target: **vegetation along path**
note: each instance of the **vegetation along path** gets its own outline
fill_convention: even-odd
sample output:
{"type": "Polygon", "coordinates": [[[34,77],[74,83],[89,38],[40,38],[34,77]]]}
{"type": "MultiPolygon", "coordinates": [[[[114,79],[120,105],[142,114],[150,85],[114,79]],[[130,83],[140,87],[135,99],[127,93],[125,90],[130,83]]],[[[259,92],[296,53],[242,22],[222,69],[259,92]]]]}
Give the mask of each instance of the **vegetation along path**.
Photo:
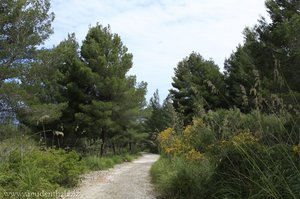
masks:
{"type": "Polygon", "coordinates": [[[152,199],[156,198],[154,192],[153,187],[150,181],[150,175],[149,171],[153,163],[159,159],[159,155],[149,154],[145,154],[136,160],[118,165],[117,165],[112,169],[105,171],[100,171],[92,172],[84,176],[83,180],[79,187],[74,190],[75,193],[78,193],[76,199],[131,199],[152,199]]]}

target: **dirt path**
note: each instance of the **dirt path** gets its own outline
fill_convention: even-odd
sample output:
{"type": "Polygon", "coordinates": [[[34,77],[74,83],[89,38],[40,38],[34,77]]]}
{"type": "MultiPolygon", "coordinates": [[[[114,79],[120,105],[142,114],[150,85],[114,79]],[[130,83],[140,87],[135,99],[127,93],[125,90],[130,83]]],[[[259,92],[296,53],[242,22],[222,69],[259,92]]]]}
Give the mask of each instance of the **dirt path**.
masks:
{"type": "Polygon", "coordinates": [[[112,169],[106,171],[102,171],[92,172],[85,175],[83,180],[79,187],[72,191],[78,196],[71,196],[65,198],[80,199],[154,199],[156,198],[154,193],[152,184],[150,182],[150,178],[149,171],[152,165],[159,157],[158,155],[150,154],[145,154],[132,162],[117,165],[112,169]]]}

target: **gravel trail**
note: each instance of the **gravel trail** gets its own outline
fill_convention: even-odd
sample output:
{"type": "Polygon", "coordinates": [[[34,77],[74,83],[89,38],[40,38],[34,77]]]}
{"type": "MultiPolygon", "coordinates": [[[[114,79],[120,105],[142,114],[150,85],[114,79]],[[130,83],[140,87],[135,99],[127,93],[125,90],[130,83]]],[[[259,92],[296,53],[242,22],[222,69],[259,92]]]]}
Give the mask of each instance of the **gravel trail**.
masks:
{"type": "Polygon", "coordinates": [[[149,171],[153,163],[159,159],[159,155],[151,154],[144,154],[134,161],[121,164],[117,165],[113,168],[106,171],[100,171],[92,172],[88,174],[84,175],[84,178],[81,184],[72,193],[76,193],[76,196],[70,196],[64,198],[81,199],[155,199],[156,197],[154,192],[153,187],[150,181],[150,176],[149,171]]]}

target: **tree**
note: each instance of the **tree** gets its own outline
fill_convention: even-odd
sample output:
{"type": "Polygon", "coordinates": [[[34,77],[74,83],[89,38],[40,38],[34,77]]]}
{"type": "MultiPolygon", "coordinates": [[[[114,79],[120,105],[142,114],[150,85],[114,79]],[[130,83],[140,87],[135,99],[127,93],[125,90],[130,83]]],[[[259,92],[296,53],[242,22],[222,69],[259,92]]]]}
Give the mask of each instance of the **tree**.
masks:
{"type": "Polygon", "coordinates": [[[74,88],[74,84],[70,82],[76,81],[77,86],[85,87],[83,81],[88,82],[89,77],[78,55],[78,45],[74,35],[69,35],[68,38],[52,49],[43,49],[39,51],[35,62],[31,63],[20,79],[22,83],[20,86],[27,94],[23,97],[24,104],[18,111],[18,121],[27,125],[35,132],[46,131],[46,133],[42,136],[45,137],[45,141],[49,140],[48,144],[52,144],[53,133],[58,132],[62,132],[64,136],[63,140],[60,136],[60,145],[62,146],[71,145],[78,136],[74,136],[74,130],[76,126],[76,122],[74,119],[74,107],[78,106],[79,102],[82,102],[86,96],[80,96],[74,88]],[[40,120],[46,116],[47,120],[41,122],[40,120]]]}
{"type": "MultiPolygon", "coordinates": [[[[300,92],[300,79],[299,81],[300,70],[298,66],[300,59],[300,33],[300,2],[295,0],[267,0],[266,3],[266,7],[271,19],[271,23],[267,23],[263,18],[258,25],[254,29],[258,34],[258,38],[261,44],[266,46],[269,50],[270,53],[266,56],[266,60],[270,61],[273,67],[268,71],[264,71],[266,74],[272,72],[276,75],[276,73],[282,77],[285,82],[285,85],[278,88],[279,84],[275,85],[272,91],[277,92],[283,93],[289,91],[289,89],[293,91],[300,92]]],[[[275,83],[281,80],[277,78],[275,83]]],[[[259,66],[263,68],[259,70],[263,70],[264,66],[259,66]]]]}
{"type": "Polygon", "coordinates": [[[225,87],[224,86],[223,76],[220,72],[218,66],[214,64],[213,60],[206,60],[199,54],[193,52],[187,57],[182,61],[178,63],[177,68],[175,68],[175,77],[173,77],[173,81],[172,86],[175,88],[170,90],[170,93],[172,97],[174,107],[177,112],[182,115],[184,124],[187,124],[191,122],[193,117],[200,113],[202,111],[219,108],[225,106],[226,106],[225,95],[223,92],[225,87]]]}
{"type": "MultiPolygon", "coordinates": [[[[110,27],[103,27],[99,25],[90,29],[79,52],[79,46],[73,33],[69,37],[53,49],[43,51],[39,58],[39,62],[32,66],[26,77],[24,78],[23,85],[29,92],[33,96],[38,99],[29,102],[27,111],[36,104],[51,104],[58,111],[47,124],[49,131],[48,138],[53,132],[62,131],[64,138],[59,141],[61,146],[79,147],[83,139],[97,140],[101,139],[101,146],[100,155],[104,154],[108,145],[112,145],[114,149],[117,143],[127,144],[131,145],[143,136],[137,135],[142,133],[136,130],[140,128],[139,116],[140,111],[145,105],[146,83],[137,83],[135,76],[128,76],[127,73],[132,65],[132,55],[127,53],[127,49],[122,43],[120,37],[116,34],[111,33],[110,27]]],[[[40,128],[26,120],[30,118],[24,116],[22,121],[35,128],[40,128]]]]}
{"type": "Polygon", "coordinates": [[[300,24],[300,17],[299,13],[300,5],[299,1],[283,0],[269,0],[265,3],[272,22],[268,23],[263,17],[253,29],[246,28],[244,32],[245,37],[245,41],[243,45],[238,47],[236,51],[232,55],[225,63],[227,85],[232,101],[232,105],[240,107],[243,101],[242,97],[246,95],[249,99],[248,108],[243,108],[248,111],[254,108],[258,108],[266,110],[270,110],[270,105],[275,103],[274,99],[283,98],[286,103],[296,104],[295,97],[299,96],[300,85],[299,78],[300,71],[298,65],[300,58],[299,50],[300,48],[299,42],[300,38],[299,30],[300,24]],[[260,108],[257,104],[257,98],[260,98],[260,108]],[[277,98],[272,97],[276,94],[277,98]],[[242,86],[243,89],[238,88],[242,86]]]}
{"type": "Polygon", "coordinates": [[[247,47],[243,46],[238,46],[236,52],[230,56],[230,58],[225,60],[224,68],[226,69],[225,76],[226,76],[225,83],[226,81],[227,91],[229,96],[230,106],[240,108],[242,111],[247,112],[251,110],[251,109],[255,107],[254,102],[254,96],[250,96],[250,91],[254,88],[255,82],[254,74],[257,70],[256,65],[255,67],[253,58],[249,54],[247,47]]]}
{"type": "Polygon", "coordinates": [[[0,109],[1,115],[7,115],[7,113],[15,113],[18,106],[20,106],[24,92],[20,90],[19,86],[20,84],[19,78],[23,75],[25,70],[29,67],[31,63],[35,61],[37,51],[36,48],[52,33],[51,24],[54,18],[54,14],[49,12],[50,6],[50,2],[47,0],[3,0],[0,6],[0,65],[0,109]]]}
{"type": "Polygon", "coordinates": [[[147,130],[151,132],[152,136],[157,134],[165,128],[163,114],[162,107],[160,103],[159,94],[157,89],[150,99],[150,101],[148,107],[150,110],[150,116],[147,121],[147,130]]]}
{"type": "Polygon", "coordinates": [[[157,134],[158,133],[164,130],[169,127],[173,126],[175,122],[174,120],[175,114],[174,109],[172,103],[171,97],[169,96],[164,100],[162,104],[160,104],[159,92],[156,90],[149,102],[148,109],[151,111],[150,116],[147,120],[148,131],[152,132],[157,134]]]}
{"type": "Polygon", "coordinates": [[[91,73],[91,82],[87,84],[88,88],[82,92],[89,97],[79,105],[79,111],[75,114],[75,118],[79,125],[87,129],[87,133],[101,138],[102,143],[100,153],[102,156],[104,154],[106,145],[111,141],[114,136],[127,135],[132,136],[128,132],[137,125],[139,115],[139,111],[145,104],[145,99],[146,85],[144,82],[137,84],[135,76],[127,76],[127,73],[132,66],[132,56],[128,51],[117,34],[111,33],[110,27],[103,27],[98,24],[94,27],[90,28],[81,48],[81,57],[83,62],[91,73]]]}
{"type": "Polygon", "coordinates": [[[170,96],[167,97],[162,104],[163,105],[160,104],[159,93],[157,89],[151,98],[149,104],[147,108],[149,112],[149,116],[146,118],[145,125],[146,132],[147,132],[149,136],[148,137],[149,146],[152,151],[153,152],[157,152],[158,147],[157,138],[158,134],[169,127],[173,127],[175,124],[175,119],[176,115],[172,103],[170,96]]]}

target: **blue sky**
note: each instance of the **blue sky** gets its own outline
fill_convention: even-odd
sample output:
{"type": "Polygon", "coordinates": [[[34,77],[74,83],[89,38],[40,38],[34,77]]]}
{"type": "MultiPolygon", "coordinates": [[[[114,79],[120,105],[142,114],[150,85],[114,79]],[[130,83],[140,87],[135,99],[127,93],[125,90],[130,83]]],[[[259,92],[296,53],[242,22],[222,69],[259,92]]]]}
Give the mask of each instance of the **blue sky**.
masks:
{"type": "Polygon", "coordinates": [[[199,53],[206,59],[213,59],[222,71],[225,58],[230,56],[238,44],[243,42],[243,29],[247,26],[251,27],[256,23],[260,16],[267,16],[264,5],[264,0],[83,0],[52,0],[52,10],[56,15],[53,25],[54,33],[46,43],[46,47],[56,45],[61,41],[67,37],[68,33],[75,33],[78,41],[81,43],[87,33],[89,26],[93,26],[98,22],[105,26],[110,25],[112,32],[119,34],[124,44],[133,55],[133,67],[129,73],[136,75],[139,81],[146,81],[148,84],[148,89],[147,100],[151,97],[155,90],[158,89],[162,100],[166,97],[171,86],[172,79],[177,63],[194,51],[199,53]]]}

